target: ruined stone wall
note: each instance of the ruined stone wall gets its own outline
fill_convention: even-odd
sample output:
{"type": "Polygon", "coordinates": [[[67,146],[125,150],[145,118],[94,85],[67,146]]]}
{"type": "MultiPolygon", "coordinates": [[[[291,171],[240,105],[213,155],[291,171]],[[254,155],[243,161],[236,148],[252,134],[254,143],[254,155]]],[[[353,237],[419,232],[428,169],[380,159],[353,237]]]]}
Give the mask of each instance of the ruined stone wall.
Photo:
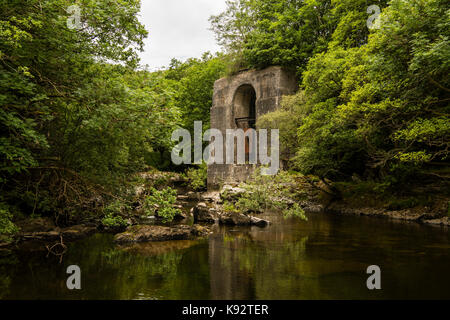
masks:
{"type": "MultiPolygon", "coordinates": [[[[255,70],[245,71],[233,76],[220,79],[215,82],[214,87],[213,104],[211,110],[211,127],[222,131],[225,143],[225,135],[226,129],[233,129],[237,128],[235,119],[246,114],[243,110],[245,104],[249,102],[248,91],[250,85],[253,89],[256,96],[255,106],[256,116],[256,120],[262,115],[276,110],[279,107],[282,96],[295,93],[297,89],[297,84],[294,73],[286,70],[278,66],[274,66],[261,70],[255,70]]],[[[236,183],[247,179],[251,175],[255,165],[237,165],[213,164],[208,166],[208,188],[213,189],[223,183],[236,183]]],[[[224,144],[224,157],[226,157],[226,153],[224,144]]]]}

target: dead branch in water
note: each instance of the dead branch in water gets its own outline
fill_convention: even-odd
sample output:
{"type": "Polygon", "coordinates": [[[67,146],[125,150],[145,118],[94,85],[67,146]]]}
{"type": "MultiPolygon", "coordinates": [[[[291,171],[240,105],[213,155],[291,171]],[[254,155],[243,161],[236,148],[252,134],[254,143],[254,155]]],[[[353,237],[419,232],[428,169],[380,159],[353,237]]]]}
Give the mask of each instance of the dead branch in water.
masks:
{"type": "Polygon", "coordinates": [[[52,245],[53,246],[46,245],[48,252],[46,257],[48,258],[49,255],[52,254],[60,257],[60,259],[59,263],[62,263],[62,259],[67,250],[67,246],[64,244],[62,234],[60,234],[60,242],[58,242],[52,245]],[[58,251],[57,248],[62,248],[62,251],[58,251]]]}

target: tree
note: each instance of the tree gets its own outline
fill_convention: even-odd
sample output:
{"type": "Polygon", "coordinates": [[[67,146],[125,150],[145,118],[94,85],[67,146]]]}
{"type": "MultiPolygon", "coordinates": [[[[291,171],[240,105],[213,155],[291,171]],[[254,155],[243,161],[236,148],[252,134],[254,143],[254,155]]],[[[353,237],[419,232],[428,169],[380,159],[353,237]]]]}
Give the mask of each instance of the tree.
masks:
{"type": "Polygon", "coordinates": [[[419,173],[440,176],[435,172],[425,172],[430,164],[438,162],[445,163],[448,159],[449,134],[448,79],[448,36],[449,26],[445,6],[442,1],[394,1],[383,11],[381,27],[370,35],[367,45],[347,49],[331,44],[328,51],[311,59],[304,74],[303,85],[309,101],[314,104],[312,111],[299,128],[299,150],[297,156],[297,163],[303,171],[339,178],[349,177],[354,173],[387,179],[391,185],[412,178],[419,173]]]}
{"type": "Polygon", "coordinates": [[[176,98],[176,104],[181,111],[181,115],[183,120],[183,128],[190,130],[193,134],[194,121],[202,121],[204,130],[209,129],[210,119],[210,109],[212,105],[213,90],[215,81],[223,76],[225,72],[225,61],[222,56],[215,57],[206,52],[201,59],[190,59],[177,67],[183,71],[183,75],[179,78],[178,87],[176,98]]]}
{"type": "Polygon", "coordinates": [[[74,3],[65,0],[33,1],[10,1],[0,3],[0,106],[0,178],[2,217],[11,217],[7,212],[26,211],[33,213],[70,213],[86,210],[99,195],[105,196],[121,186],[117,179],[143,166],[143,154],[159,144],[167,144],[166,128],[168,120],[176,124],[177,114],[172,112],[170,103],[158,104],[162,101],[168,101],[173,93],[166,91],[161,93],[147,92],[146,74],[133,71],[138,62],[137,50],[141,50],[147,33],[137,17],[140,7],[140,1],[101,1],[85,0],[77,2],[81,12],[79,28],[72,29],[68,28],[67,20],[73,12],[67,12],[67,8],[74,3]],[[165,115],[167,121],[157,122],[158,113],[165,115]]]}
{"type": "MultiPolygon", "coordinates": [[[[365,0],[352,1],[348,0],[297,0],[293,1],[287,0],[229,0],[227,4],[227,10],[220,15],[211,17],[212,28],[219,42],[234,59],[236,66],[235,71],[247,68],[262,68],[272,65],[280,65],[296,70],[300,79],[310,58],[316,54],[326,51],[328,44],[332,42],[345,48],[362,45],[367,42],[369,31],[366,26],[366,22],[369,16],[366,11],[368,6],[365,0]]],[[[386,0],[374,1],[381,7],[385,7],[386,0]]]]}

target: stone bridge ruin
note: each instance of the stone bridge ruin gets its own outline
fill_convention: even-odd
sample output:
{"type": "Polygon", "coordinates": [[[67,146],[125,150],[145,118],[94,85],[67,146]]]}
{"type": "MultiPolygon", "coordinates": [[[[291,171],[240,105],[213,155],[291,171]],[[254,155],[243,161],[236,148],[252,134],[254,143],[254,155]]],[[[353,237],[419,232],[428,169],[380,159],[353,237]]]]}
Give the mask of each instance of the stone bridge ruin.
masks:
{"type": "MultiPolygon", "coordinates": [[[[254,70],[244,71],[234,76],[222,78],[216,81],[214,85],[213,104],[211,110],[211,127],[220,130],[225,138],[226,129],[240,129],[255,128],[256,120],[262,115],[274,111],[280,106],[280,102],[283,95],[294,94],[297,90],[297,82],[295,78],[295,74],[278,66],[273,66],[262,70],[254,70]]],[[[208,189],[214,189],[223,184],[231,184],[245,181],[252,173],[256,165],[252,164],[212,164],[208,166],[208,189]]],[[[226,149],[224,140],[224,150],[226,149]]]]}

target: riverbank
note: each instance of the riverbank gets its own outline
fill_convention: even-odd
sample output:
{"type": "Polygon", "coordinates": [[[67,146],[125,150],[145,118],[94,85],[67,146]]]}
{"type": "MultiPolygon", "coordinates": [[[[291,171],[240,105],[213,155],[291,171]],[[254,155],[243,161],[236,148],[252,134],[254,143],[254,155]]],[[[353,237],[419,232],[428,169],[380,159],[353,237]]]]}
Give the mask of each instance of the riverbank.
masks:
{"type": "Polygon", "coordinates": [[[393,219],[426,224],[450,227],[450,219],[447,215],[443,217],[426,211],[422,208],[414,208],[399,210],[390,210],[383,208],[377,208],[365,207],[355,208],[349,207],[342,203],[337,202],[329,205],[326,209],[326,211],[336,214],[366,216],[393,219]]]}
{"type": "MultiPolygon", "coordinates": [[[[148,186],[144,183],[136,188],[137,199],[136,204],[137,210],[124,218],[126,224],[115,227],[105,227],[100,217],[86,217],[86,220],[79,223],[61,227],[56,224],[52,217],[29,218],[16,222],[20,231],[7,242],[0,242],[0,248],[9,248],[27,241],[38,241],[46,244],[62,244],[81,239],[96,233],[109,233],[118,234],[125,233],[131,228],[138,226],[154,225],[166,228],[162,234],[158,228],[147,228],[142,238],[146,241],[168,240],[180,238],[189,239],[199,236],[204,237],[209,235],[206,230],[199,231],[191,226],[198,225],[206,226],[213,224],[236,225],[253,225],[263,228],[272,222],[260,218],[260,213],[250,210],[239,211],[234,207],[241,197],[252,198],[253,196],[245,185],[224,185],[220,191],[202,192],[195,192],[190,188],[185,179],[179,175],[158,173],[142,175],[146,181],[153,181],[151,185],[158,181],[177,190],[176,201],[174,207],[180,210],[173,223],[165,223],[157,216],[145,217],[142,212],[143,195],[147,192],[148,186]],[[186,229],[181,231],[176,229],[180,225],[185,225],[186,229]],[[151,236],[152,231],[157,230],[159,235],[151,236]]],[[[347,185],[339,191],[344,197],[340,199],[330,198],[331,190],[325,185],[319,183],[315,184],[308,183],[306,178],[296,178],[295,183],[291,183],[290,188],[296,191],[289,195],[276,200],[289,208],[296,205],[303,211],[310,213],[328,212],[337,215],[350,215],[374,217],[439,226],[447,229],[450,224],[450,218],[446,213],[448,201],[446,197],[436,197],[439,201],[429,201],[429,206],[423,204],[406,208],[392,209],[392,202],[385,201],[377,195],[372,195],[367,192],[359,193],[347,185]]],[[[395,199],[399,203],[404,203],[404,199],[395,199]]]]}
{"type": "Polygon", "coordinates": [[[412,182],[408,185],[398,189],[386,188],[383,185],[372,182],[356,181],[358,182],[335,183],[334,186],[339,194],[339,198],[331,200],[324,195],[317,197],[318,200],[325,204],[325,209],[332,213],[338,214],[376,217],[392,219],[446,227],[450,226],[450,197],[448,183],[444,181],[425,184],[426,183],[412,182]]]}

